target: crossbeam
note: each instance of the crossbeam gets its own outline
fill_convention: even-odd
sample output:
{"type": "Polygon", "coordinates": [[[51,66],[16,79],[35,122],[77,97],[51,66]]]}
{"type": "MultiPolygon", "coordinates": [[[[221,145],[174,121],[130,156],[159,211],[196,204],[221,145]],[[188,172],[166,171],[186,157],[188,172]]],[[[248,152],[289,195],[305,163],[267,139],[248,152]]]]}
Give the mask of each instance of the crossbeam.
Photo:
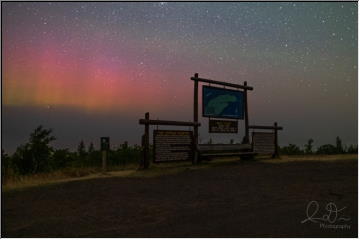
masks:
{"type": "Polygon", "coordinates": [[[208,83],[213,84],[221,85],[224,86],[228,86],[230,87],[249,90],[253,90],[253,87],[249,86],[242,85],[238,84],[230,83],[214,80],[209,79],[201,78],[194,76],[196,77],[191,77],[191,80],[195,81],[208,83]]]}
{"type": "Polygon", "coordinates": [[[146,125],[146,124],[151,125],[164,125],[181,126],[200,126],[201,124],[197,122],[190,122],[178,121],[160,120],[154,120],[140,119],[139,122],[139,124],[146,125]]]}
{"type": "Polygon", "coordinates": [[[283,130],[283,127],[279,126],[266,126],[254,125],[250,125],[249,128],[252,129],[263,129],[276,130],[274,129],[279,130],[283,130]]]}

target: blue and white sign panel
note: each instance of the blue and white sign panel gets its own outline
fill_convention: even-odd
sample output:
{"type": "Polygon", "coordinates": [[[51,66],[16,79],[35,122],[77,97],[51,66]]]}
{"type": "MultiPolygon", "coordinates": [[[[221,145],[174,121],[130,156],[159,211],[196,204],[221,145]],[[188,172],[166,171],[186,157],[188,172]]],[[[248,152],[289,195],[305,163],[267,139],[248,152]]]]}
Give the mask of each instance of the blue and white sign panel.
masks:
{"type": "Polygon", "coordinates": [[[232,90],[228,89],[207,86],[203,86],[203,116],[206,117],[221,118],[244,119],[244,95],[243,91],[232,90]]]}

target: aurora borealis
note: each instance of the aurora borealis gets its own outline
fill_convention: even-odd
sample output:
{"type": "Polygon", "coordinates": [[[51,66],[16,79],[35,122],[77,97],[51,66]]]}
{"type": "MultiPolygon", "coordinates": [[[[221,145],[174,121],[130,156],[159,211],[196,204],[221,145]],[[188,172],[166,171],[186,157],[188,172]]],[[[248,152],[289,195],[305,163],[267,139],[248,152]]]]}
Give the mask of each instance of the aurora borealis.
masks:
{"type": "MultiPolygon", "coordinates": [[[[334,142],[336,136],[340,136],[345,144],[357,143],[357,2],[236,2],[232,3],[190,2],[131,2],[2,2],[2,86],[3,122],[3,148],[11,150],[26,141],[28,134],[39,124],[53,128],[59,146],[73,148],[82,139],[96,143],[101,135],[110,135],[112,145],[118,145],[124,140],[139,144],[142,128],[137,122],[148,110],[152,118],[187,121],[192,119],[193,82],[189,78],[197,71],[201,77],[237,83],[246,82],[255,89],[249,95],[250,124],[271,124],[276,121],[286,129],[280,135],[280,144],[294,143],[301,145],[310,137],[314,139],[316,145],[334,142]]],[[[202,118],[201,139],[206,142],[209,137],[219,141],[242,137],[207,134],[207,119],[202,118]]]]}

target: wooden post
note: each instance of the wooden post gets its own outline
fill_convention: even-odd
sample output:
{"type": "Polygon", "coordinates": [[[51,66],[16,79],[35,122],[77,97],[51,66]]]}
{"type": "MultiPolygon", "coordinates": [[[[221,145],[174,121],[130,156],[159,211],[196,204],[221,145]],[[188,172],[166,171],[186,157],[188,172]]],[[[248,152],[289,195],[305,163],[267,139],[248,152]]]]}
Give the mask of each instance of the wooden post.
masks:
{"type": "Polygon", "coordinates": [[[278,148],[278,135],[277,137],[278,133],[277,122],[275,122],[274,125],[274,141],[275,149],[274,153],[272,157],[275,158],[279,157],[278,148]]]}
{"type": "MultiPolygon", "coordinates": [[[[244,110],[245,114],[244,118],[246,119],[244,119],[245,125],[245,137],[243,143],[244,143],[248,144],[249,142],[249,131],[248,114],[248,109],[247,92],[247,88],[246,88],[244,90],[244,110]]],[[[244,81],[244,84],[245,88],[247,85],[247,81],[244,81]]]]}
{"type": "Polygon", "coordinates": [[[141,138],[141,142],[142,156],[140,160],[140,164],[139,168],[142,169],[144,168],[145,164],[145,134],[143,134],[141,138]]]}
{"type": "MultiPolygon", "coordinates": [[[[149,123],[147,123],[145,124],[144,147],[144,169],[148,169],[150,164],[149,157],[149,123]]],[[[148,120],[149,120],[149,112],[145,113],[145,119],[148,120]]]]}
{"type": "Polygon", "coordinates": [[[110,138],[108,137],[101,137],[100,140],[100,147],[102,155],[102,171],[104,174],[107,170],[107,153],[110,149],[110,138]]]}
{"type": "MultiPolygon", "coordinates": [[[[195,73],[194,76],[195,80],[194,81],[194,104],[193,108],[194,112],[194,118],[193,120],[196,124],[198,121],[198,80],[196,80],[198,77],[198,73],[195,73]]],[[[194,125],[194,153],[193,164],[197,164],[198,162],[198,125],[194,125]]]]}
{"type": "Polygon", "coordinates": [[[107,162],[106,164],[107,160],[107,150],[102,150],[102,170],[104,174],[107,170],[107,162]]]}

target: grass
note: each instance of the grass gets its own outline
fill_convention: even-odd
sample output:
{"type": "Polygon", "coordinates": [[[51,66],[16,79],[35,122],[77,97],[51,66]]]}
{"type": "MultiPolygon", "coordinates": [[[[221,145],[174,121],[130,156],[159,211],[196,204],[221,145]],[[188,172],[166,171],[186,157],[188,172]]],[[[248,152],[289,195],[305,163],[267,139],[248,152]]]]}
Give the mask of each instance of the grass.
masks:
{"type": "Polygon", "coordinates": [[[328,155],[317,155],[313,154],[315,155],[285,155],[280,157],[282,158],[278,159],[264,159],[260,162],[277,163],[297,162],[302,161],[324,161],[328,162],[337,161],[351,160],[355,160],[359,159],[357,154],[348,154],[328,155]]]}
{"type": "MultiPolygon", "coordinates": [[[[45,185],[62,183],[72,181],[86,180],[88,179],[114,177],[155,177],[176,174],[185,171],[236,164],[239,162],[237,157],[217,158],[210,161],[205,161],[198,165],[192,165],[191,162],[186,162],[166,163],[156,164],[152,163],[149,170],[138,170],[138,164],[131,164],[124,166],[111,167],[108,172],[102,173],[100,168],[68,168],[48,173],[44,173],[25,176],[17,176],[11,177],[2,182],[2,191],[18,190],[29,187],[33,187],[45,185]]],[[[275,164],[304,161],[308,162],[313,161],[328,161],[326,162],[357,160],[358,158],[357,154],[344,154],[342,155],[306,155],[286,156],[282,156],[278,159],[272,159],[268,157],[258,157],[255,159],[257,162],[275,164]]]]}

